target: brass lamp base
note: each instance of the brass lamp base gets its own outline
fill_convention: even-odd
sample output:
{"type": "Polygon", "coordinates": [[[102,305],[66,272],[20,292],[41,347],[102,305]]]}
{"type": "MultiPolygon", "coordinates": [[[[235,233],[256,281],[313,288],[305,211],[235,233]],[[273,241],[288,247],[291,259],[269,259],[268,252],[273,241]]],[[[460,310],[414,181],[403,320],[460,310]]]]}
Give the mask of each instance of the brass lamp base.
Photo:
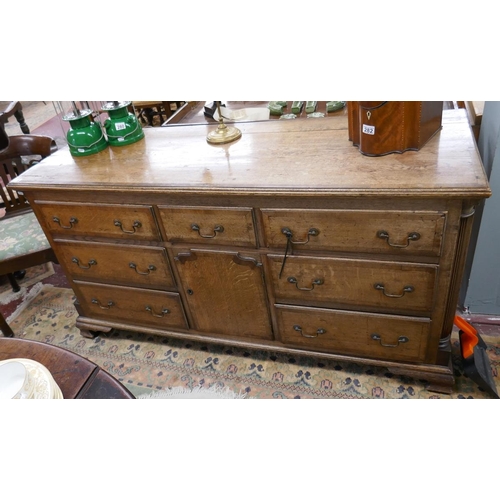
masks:
{"type": "Polygon", "coordinates": [[[211,132],[207,136],[207,142],[214,144],[223,144],[231,142],[240,138],[242,134],[240,130],[235,127],[231,126],[227,126],[222,122],[218,125],[217,129],[211,132]]]}

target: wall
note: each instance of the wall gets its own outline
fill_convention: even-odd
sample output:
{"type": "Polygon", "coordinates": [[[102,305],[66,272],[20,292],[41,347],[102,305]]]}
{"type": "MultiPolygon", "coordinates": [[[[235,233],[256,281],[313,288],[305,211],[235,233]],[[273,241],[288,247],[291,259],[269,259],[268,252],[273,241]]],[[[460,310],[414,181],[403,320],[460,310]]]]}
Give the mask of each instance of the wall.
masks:
{"type": "Polygon", "coordinates": [[[460,296],[459,305],[474,314],[500,315],[500,101],[487,101],[484,108],[478,144],[478,148],[481,155],[486,172],[489,178],[493,195],[476,208],[476,214],[470,248],[460,296]]]}

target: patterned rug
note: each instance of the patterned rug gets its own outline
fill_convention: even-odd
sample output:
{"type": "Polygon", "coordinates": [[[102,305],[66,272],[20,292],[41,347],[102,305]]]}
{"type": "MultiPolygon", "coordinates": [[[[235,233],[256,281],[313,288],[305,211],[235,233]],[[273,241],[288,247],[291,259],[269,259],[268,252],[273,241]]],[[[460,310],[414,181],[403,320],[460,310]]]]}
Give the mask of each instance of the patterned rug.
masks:
{"type": "MultiPolygon", "coordinates": [[[[8,321],[17,337],[32,339],[64,347],[91,360],[125,384],[137,397],[158,390],[201,387],[233,390],[237,394],[246,393],[249,398],[266,399],[423,399],[437,398],[448,399],[489,399],[489,395],[482,391],[461,373],[458,334],[453,337],[453,354],[456,371],[456,386],[451,396],[428,392],[422,382],[402,376],[394,376],[382,368],[318,359],[311,356],[294,356],[268,351],[261,351],[126,332],[113,332],[91,339],[83,338],[75,325],[77,313],[73,303],[73,291],[44,284],[41,289],[32,291],[8,321]]],[[[482,337],[489,345],[488,353],[496,381],[500,362],[500,337],[482,337]]]]}

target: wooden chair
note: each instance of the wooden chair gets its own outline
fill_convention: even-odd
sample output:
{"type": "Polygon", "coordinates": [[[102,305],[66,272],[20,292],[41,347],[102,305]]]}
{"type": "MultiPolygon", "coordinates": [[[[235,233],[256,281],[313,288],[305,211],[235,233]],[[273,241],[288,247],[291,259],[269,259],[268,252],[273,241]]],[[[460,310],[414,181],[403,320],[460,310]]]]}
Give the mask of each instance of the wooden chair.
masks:
{"type": "Polygon", "coordinates": [[[180,108],[184,101],[132,101],[132,103],[137,115],[141,122],[149,126],[155,126],[155,117],[159,118],[157,123],[159,127],[161,125],[167,120],[180,108]],[[171,108],[175,106],[175,111],[171,108]]]}
{"type": "Polygon", "coordinates": [[[14,116],[18,122],[20,126],[21,130],[24,134],[30,134],[30,130],[28,126],[25,121],[22,109],[22,104],[18,101],[11,101],[7,108],[0,112],[0,128],[4,129],[5,125],[10,117],[14,116]]]}
{"type": "Polygon", "coordinates": [[[53,139],[45,136],[25,135],[6,137],[6,132],[0,128],[0,148],[7,143],[7,147],[0,149],[0,195],[5,215],[0,220],[0,276],[7,275],[14,293],[20,289],[14,274],[27,268],[49,262],[57,263],[57,259],[26,198],[21,194],[8,187],[9,182],[15,177],[21,174],[33,165],[57,150],[57,145],[53,139]]]}

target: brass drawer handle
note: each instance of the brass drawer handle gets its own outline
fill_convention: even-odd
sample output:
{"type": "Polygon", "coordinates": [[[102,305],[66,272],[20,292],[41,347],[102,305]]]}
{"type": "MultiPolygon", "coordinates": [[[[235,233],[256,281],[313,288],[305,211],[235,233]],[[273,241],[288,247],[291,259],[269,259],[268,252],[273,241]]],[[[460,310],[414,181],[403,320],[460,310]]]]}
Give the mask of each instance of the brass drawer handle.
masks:
{"type": "Polygon", "coordinates": [[[132,230],[126,230],[124,229],[121,221],[116,219],[115,218],[114,223],[115,226],[120,228],[123,233],[130,234],[134,234],[138,228],[141,228],[142,226],[141,222],[137,220],[133,222],[132,226],[132,230]]]}
{"type": "Polygon", "coordinates": [[[234,262],[239,265],[247,265],[252,268],[258,267],[262,267],[262,263],[251,257],[244,256],[238,253],[233,257],[233,262],[234,262]]]}
{"type": "Polygon", "coordinates": [[[291,238],[293,237],[293,233],[289,228],[285,227],[286,228],[282,228],[281,232],[288,238],[291,244],[298,245],[302,245],[306,244],[310,241],[310,237],[313,236],[318,236],[320,232],[318,229],[314,228],[310,228],[308,231],[307,235],[307,239],[304,241],[293,241],[291,238]]]}
{"type": "Polygon", "coordinates": [[[408,233],[407,242],[406,244],[399,244],[391,243],[389,240],[390,237],[388,232],[383,230],[377,232],[377,237],[383,239],[387,240],[388,245],[395,248],[404,248],[408,247],[411,241],[415,241],[419,239],[420,239],[420,234],[417,232],[408,233]]]}
{"type": "Polygon", "coordinates": [[[97,265],[97,261],[94,259],[89,260],[88,264],[87,266],[81,265],[79,259],[75,257],[73,257],[72,260],[73,263],[77,264],[77,266],[81,269],[90,269],[92,265],[97,265]]]}
{"type": "Polygon", "coordinates": [[[66,229],[72,229],[75,224],[78,223],[78,219],[75,217],[71,217],[69,220],[69,226],[63,226],[59,218],[60,217],[55,216],[52,218],[53,222],[57,223],[61,228],[66,229]]]}
{"type": "Polygon", "coordinates": [[[317,285],[321,285],[325,282],[321,279],[316,279],[311,282],[312,286],[309,288],[303,287],[299,287],[297,278],[293,277],[288,277],[287,280],[289,283],[294,284],[298,290],[305,291],[310,291],[314,290],[315,286],[317,285]]]}
{"type": "Polygon", "coordinates": [[[111,301],[108,302],[107,306],[103,306],[98,299],[93,298],[91,301],[92,303],[97,305],[102,309],[110,309],[113,305],[114,307],[114,303],[111,301]]]}
{"type": "Polygon", "coordinates": [[[157,314],[154,312],[152,307],[148,305],[145,308],[146,311],[151,313],[151,315],[158,318],[162,318],[166,315],[170,313],[170,310],[166,308],[163,308],[161,312],[161,314],[157,314]]]}
{"type": "Polygon", "coordinates": [[[214,238],[218,235],[216,234],[224,232],[224,227],[221,225],[216,225],[213,230],[213,234],[209,235],[201,234],[201,230],[199,225],[197,224],[192,224],[191,227],[192,230],[198,232],[199,236],[203,238],[214,238]]]}
{"type": "Polygon", "coordinates": [[[374,285],[375,290],[376,289],[382,291],[385,296],[391,298],[402,298],[406,293],[410,293],[414,291],[414,287],[409,285],[404,287],[403,289],[403,293],[398,295],[396,294],[390,294],[386,293],[384,285],[380,283],[378,283],[374,285]]]}
{"type": "Polygon", "coordinates": [[[317,329],[316,334],[317,335],[309,335],[304,333],[302,329],[299,325],[294,325],[293,328],[296,331],[300,333],[303,337],[308,338],[317,338],[319,335],[327,333],[326,332],[326,330],[321,328],[317,329]]]}
{"type": "Polygon", "coordinates": [[[376,341],[379,341],[382,346],[384,347],[395,348],[399,346],[399,344],[401,344],[409,342],[409,338],[404,336],[400,336],[398,339],[398,344],[385,344],[383,343],[380,335],[376,334],[372,334],[370,338],[376,341]]]}
{"type": "Polygon", "coordinates": [[[286,243],[285,252],[279,274],[279,279],[281,279],[282,273],[284,269],[287,257],[288,254],[293,252],[293,245],[303,245],[308,243],[311,236],[315,236],[319,235],[319,230],[315,228],[309,228],[307,235],[307,240],[303,241],[292,241],[293,233],[289,228],[285,227],[280,230],[286,236],[287,240],[286,243]]]}
{"type": "Polygon", "coordinates": [[[142,272],[137,269],[137,265],[134,263],[133,262],[129,263],[129,265],[130,268],[135,270],[137,274],[145,276],[150,274],[151,272],[156,270],[156,268],[154,265],[150,265],[149,264],[148,269],[146,272],[142,272]]]}

